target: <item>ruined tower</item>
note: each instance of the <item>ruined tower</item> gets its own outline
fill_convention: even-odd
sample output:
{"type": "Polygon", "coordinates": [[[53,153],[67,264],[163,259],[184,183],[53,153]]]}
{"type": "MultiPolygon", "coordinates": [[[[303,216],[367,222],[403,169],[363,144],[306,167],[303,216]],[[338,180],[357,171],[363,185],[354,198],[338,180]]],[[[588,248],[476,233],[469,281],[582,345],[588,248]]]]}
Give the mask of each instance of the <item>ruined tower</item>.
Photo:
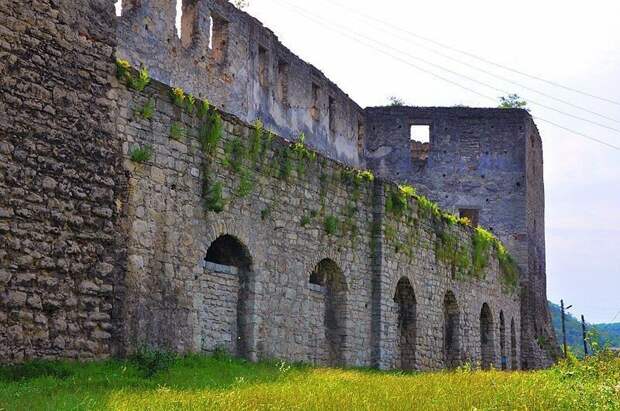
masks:
{"type": "Polygon", "coordinates": [[[422,193],[438,203],[441,207],[489,229],[502,240],[518,263],[522,272],[522,340],[524,369],[549,364],[556,353],[554,332],[552,328],[547,303],[546,288],[544,216],[544,187],[542,143],[537,127],[529,113],[521,109],[508,109],[417,107],[379,107],[366,109],[368,135],[365,154],[367,165],[383,177],[412,184],[422,193]],[[427,129],[428,141],[416,141],[415,130],[419,127],[427,129]]]}

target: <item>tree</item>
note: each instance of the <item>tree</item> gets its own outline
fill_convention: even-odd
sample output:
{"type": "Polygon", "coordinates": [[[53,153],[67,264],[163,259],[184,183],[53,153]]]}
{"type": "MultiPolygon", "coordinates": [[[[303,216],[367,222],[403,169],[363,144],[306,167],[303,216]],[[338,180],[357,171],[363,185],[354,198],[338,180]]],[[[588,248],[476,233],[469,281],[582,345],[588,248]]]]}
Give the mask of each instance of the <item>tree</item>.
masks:
{"type": "Polygon", "coordinates": [[[529,111],[527,107],[527,101],[523,100],[518,94],[508,94],[510,95],[500,97],[499,99],[500,103],[498,107],[502,109],[520,108],[529,111]]]}
{"type": "Polygon", "coordinates": [[[390,96],[389,98],[390,106],[398,107],[399,106],[404,106],[406,105],[403,99],[400,98],[395,96],[390,96]]]}

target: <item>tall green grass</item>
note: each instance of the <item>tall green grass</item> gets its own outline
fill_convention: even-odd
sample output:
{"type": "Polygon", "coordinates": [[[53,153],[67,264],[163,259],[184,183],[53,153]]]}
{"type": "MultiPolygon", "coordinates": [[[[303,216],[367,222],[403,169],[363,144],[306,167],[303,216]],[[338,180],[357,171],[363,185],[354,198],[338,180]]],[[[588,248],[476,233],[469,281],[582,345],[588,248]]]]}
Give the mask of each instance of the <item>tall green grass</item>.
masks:
{"type": "Polygon", "coordinates": [[[320,369],[280,362],[252,364],[221,356],[215,357],[190,356],[174,360],[170,366],[148,378],[135,360],[125,362],[113,361],[83,364],[75,363],[36,363],[40,371],[20,372],[6,367],[0,371],[0,409],[7,410],[322,410],[606,410],[620,410],[620,360],[601,356],[582,362],[573,361],[565,362],[549,370],[534,372],[471,371],[466,369],[453,372],[419,373],[382,372],[369,370],[320,369]]]}

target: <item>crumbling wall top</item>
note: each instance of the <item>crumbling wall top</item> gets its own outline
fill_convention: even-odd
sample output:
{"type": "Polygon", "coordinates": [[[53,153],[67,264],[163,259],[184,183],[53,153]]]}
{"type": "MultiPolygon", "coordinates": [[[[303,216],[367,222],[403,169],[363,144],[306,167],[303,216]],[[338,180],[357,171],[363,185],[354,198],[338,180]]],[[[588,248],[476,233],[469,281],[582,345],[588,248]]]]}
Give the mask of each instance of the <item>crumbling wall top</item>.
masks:
{"type": "Polygon", "coordinates": [[[351,165],[363,165],[358,149],[363,138],[364,111],[345,93],[315,67],[303,61],[282,44],[273,32],[255,18],[235,7],[226,0],[183,0],[180,36],[175,29],[176,9],[174,2],[167,0],[126,1],[118,24],[119,58],[128,59],[134,66],[146,65],[153,78],[174,87],[180,87],[200,98],[206,98],[222,110],[233,114],[248,122],[260,119],[266,127],[290,140],[296,139],[303,132],[308,144],[322,153],[351,165]]]}

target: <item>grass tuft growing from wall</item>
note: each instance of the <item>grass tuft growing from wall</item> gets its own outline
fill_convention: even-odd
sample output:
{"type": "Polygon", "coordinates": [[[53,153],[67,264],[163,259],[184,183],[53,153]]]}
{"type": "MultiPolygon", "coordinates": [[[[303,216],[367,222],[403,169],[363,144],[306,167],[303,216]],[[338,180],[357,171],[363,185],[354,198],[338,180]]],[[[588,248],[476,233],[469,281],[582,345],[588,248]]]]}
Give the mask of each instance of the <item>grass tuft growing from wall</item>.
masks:
{"type": "Polygon", "coordinates": [[[153,147],[150,145],[146,145],[141,147],[136,147],[131,150],[129,154],[131,161],[138,163],[145,163],[151,160],[153,156],[153,147]]]}

